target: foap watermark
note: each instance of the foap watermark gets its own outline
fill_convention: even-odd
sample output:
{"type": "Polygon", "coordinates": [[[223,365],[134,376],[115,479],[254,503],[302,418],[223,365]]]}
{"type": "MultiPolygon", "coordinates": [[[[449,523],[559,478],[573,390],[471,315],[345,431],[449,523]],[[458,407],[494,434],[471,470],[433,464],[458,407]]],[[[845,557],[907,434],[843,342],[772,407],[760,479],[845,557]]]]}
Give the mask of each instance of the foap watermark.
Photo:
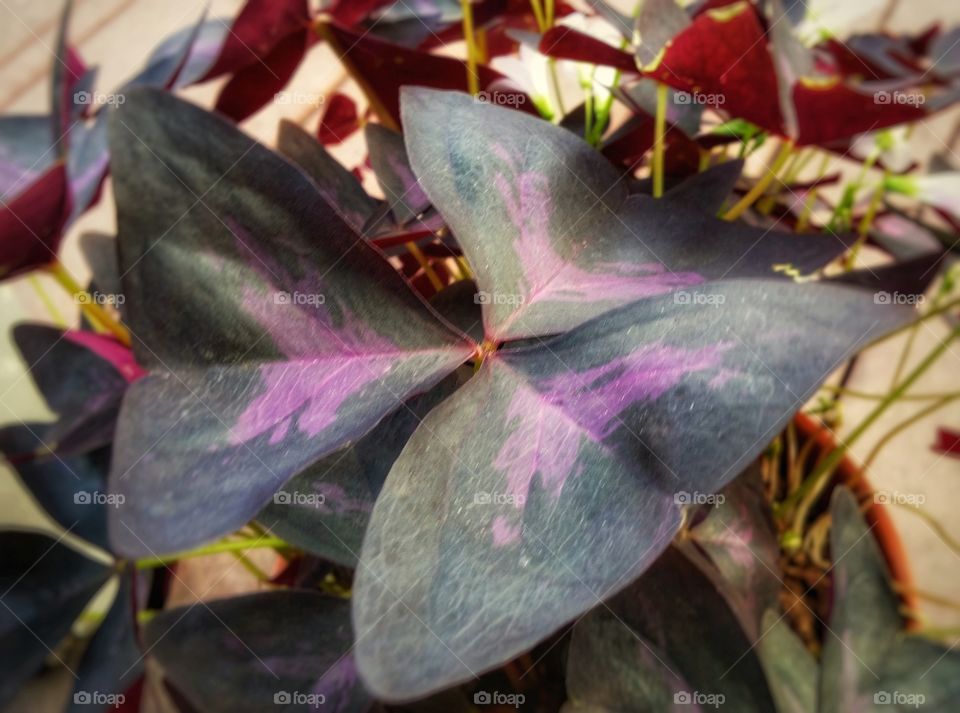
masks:
{"type": "Polygon", "coordinates": [[[124,705],[126,699],[124,694],[112,693],[105,693],[97,691],[75,691],[73,695],[73,701],[74,705],[91,705],[96,706],[101,709],[106,706],[111,706],[115,708],[119,708],[124,705]]]}
{"type": "Polygon", "coordinates": [[[273,300],[275,304],[282,305],[290,305],[319,307],[325,304],[325,295],[321,293],[304,293],[296,291],[292,292],[281,292],[274,293],[273,300]]]}
{"type": "Polygon", "coordinates": [[[874,705],[894,705],[900,707],[909,707],[918,708],[925,703],[925,695],[921,693],[910,693],[898,691],[877,691],[874,695],[874,705]]]}
{"type": "Polygon", "coordinates": [[[904,493],[897,491],[878,491],[874,493],[874,503],[882,505],[901,505],[913,507],[921,507],[926,501],[926,496],[921,493],[904,493]]]}
{"type": "Polygon", "coordinates": [[[906,105],[919,106],[925,104],[926,98],[923,93],[881,90],[874,93],[873,98],[875,104],[882,105],[906,105]]]}
{"type": "Polygon", "coordinates": [[[925,301],[924,295],[912,294],[897,292],[878,291],[874,295],[874,300],[875,304],[919,305],[925,301]]]}
{"type": "Polygon", "coordinates": [[[275,493],[273,497],[273,502],[278,505],[291,505],[312,506],[316,507],[325,503],[325,495],[314,493],[303,493],[296,491],[291,492],[282,490],[275,493]]]}
{"type": "Polygon", "coordinates": [[[74,302],[81,305],[86,304],[90,304],[118,306],[125,303],[125,295],[121,294],[111,294],[95,291],[90,293],[86,292],[79,292],[74,295],[74,302]]]}
{"type": "Polygon", "coordinates": [[[725,700],[725,695],[721,693],[708,693],[697,691],[678,691],[674,693],[674,705],[696,705],[702,707],[708,706],[718,708],[724,704],[725,700]]]}
{"type": "Polygon", "coordinates": [[[525,299],[523,295],[480,291],[474,295],[474,300],[475,304],[484,305],[522,305],[525,299]]]}
{"type": "Polygon", "coordinates": [[[317,693],[307,693],[296,691],[291,692],[287,691],[278,691],[274,693],[273,700],[274,704],[286,706],[294,705],[301,706],[309,706],[314,708],[318,708],[325,703],[325,695],[317,693]]]}
{"type": "Polygon", "coordinates": [[[86,106],[100,106],[105,105],[118,106],[124,104],[126,100],[125,95],[120,93],[107,93],[99,92],[79,91],[74,93],[73,97],[75,105],[86,106]]]}
{"type": "Polygon", "coordinates": [[[521,494],[501,493],[479,492],[475,494],[474,503],[478,505],[506,505],[523,506],[525,503],[525,496],[521,494]]]}
{"type": "Polygon", "coordinates": [[[74,503],[80,505],[112,506],[118,508],[125,503],[125,497],[123,494],[115,493],[104,493],[97,491],[79,491],[74,493],[74,503]]]}
{"type": "Polygon", "coordinates": [[[497,691],[476,691],[473,698],[475,705],[487,705],[512,706],[519,709],[525,702],[525,695],[517,693],[505,693],[497,691]]]}
{"type": "Polygon", "coordinates": [[[712,294],[697,292],[692,292],[684,290],[680,290],[674,293],[674,303],[678,305],[711,305],[716,307],[724,304],[726,296],[722,294],[712,294]]]}
{"type": "Polygon", "coordinates": [[[725,503],[725,495],[719,493],[713,494],[697,492],[680,491],[674,494],[674,500],[677,505],[708,505],[717,506],[725,503]]]}
{"type": "Polygon", "coordinates": [[[527,98],[523,93],[513,92],[495,92],[479,91],[475,98],[476,103],[504,106],[518,107],[522,105],[526,102],[527,98]]]}
{"type": "Polygon", "coordinates": [[[276,104],[320,107],[325,103],[325,98],[322,94],[294,91],[281,91],[274,94],[274,101],[276,104]]]}
{"type": "Polygon", "coordinates": [[[724,94],[718,93],[684,92],[678,91],[674,93],[674,104],[681,105],[720,106],[725,104],[726,99],[724,94]]]}

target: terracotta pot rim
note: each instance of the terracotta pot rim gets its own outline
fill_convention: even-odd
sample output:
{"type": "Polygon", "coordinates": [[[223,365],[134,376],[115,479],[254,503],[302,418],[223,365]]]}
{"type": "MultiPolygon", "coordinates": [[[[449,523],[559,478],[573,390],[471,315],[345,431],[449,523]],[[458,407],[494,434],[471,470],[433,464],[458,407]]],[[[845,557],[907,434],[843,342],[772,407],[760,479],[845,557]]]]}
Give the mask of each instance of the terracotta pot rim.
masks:
{"type": "MultiPolygon", "coordinates": [[[[891,576],[902,588],[899,595],[905,607],[911,611],[918,611],[919,605],[915,592],[915,584],[905,547],[887,507],[875,501],[875,490],[868,480],[861,466],[848,456],[844,456],[836,470],[835,479],[851,489],[861,504],[869,504],[864,512],[865,518],[886,560],[891,576]]],[[[795,425],[804,436],[815,439],[821,450],[828,452],[836,447],[837,441],[832,431],[821,422],[799,411],[794,418],[795,425]]],[[[906,617],[908,629],[916,628],[917,622],[913,617],[906,617]]]]}

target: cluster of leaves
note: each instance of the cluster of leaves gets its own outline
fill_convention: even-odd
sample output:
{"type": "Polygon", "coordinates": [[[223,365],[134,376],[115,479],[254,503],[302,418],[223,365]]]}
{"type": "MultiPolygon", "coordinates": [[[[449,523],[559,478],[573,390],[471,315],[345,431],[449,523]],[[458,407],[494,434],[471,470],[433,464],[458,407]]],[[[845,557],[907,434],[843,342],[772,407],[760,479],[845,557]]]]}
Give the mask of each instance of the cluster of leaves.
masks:
{"type": "MultiPolygon", "coordinates": [[[[462,32],[459,3],[432,2],[416,14],[403,3],[337,2],[319,28],[367,89],[381,123],[364,128],[372,167],[387,200],[377,200],[306,131],[285,122],[274,153],[234,126],[284,87],[311,40],[306,2],[251,2],[232,23],[202,20],[160,47],[141,74],[123,87],[123,105],[88,116],[58,109],[79,84],[55,77],[54,124],[101,138],[70,140],[59,163],[60,205],[74,218],[93,201],[110,161],[119,235],[87,242],[96,284],[123,294],[122,316],[133,348],[90,330],[21,325],[13,336],[57,421],[6,428],[0,446],[38,502],[63,528],[100,550],[96,561],[43,534],[4,532],[0,655],[7,668],[0,703],[7,701],[61,643],[96,591],[115,576],[120,593],[85,651],[75,690],[139,694],[144,658],[156,660],[183,710],[265,710],[287,691],[309,694],[288,708],[307,708],[320,697],[347,712],[436,694],[507,662],[609,599],[632,613],[625,620],[679,667],[690,686],[715,671],[726,649],[676,661],[690,631],[661,610],[679,595],[710,596],[670,544],[685,519],[680,493],[712,494],[730,486],[844,358],[915,319],[913,308],[875,300],[877,289],[919,292],[931,277],[930,258],[886,270],[824,278],[821,269],[849,250],[854,238],[825,231],[799,235],[717,217],[741,184],[742,161],[728,161],[698,173],[678,158],[717,139],[676,128],[691,121],[670,119],[669,190],[657,199],[632,173],[655,137],[635,84],[643,75],[685,90],[707,87],[724,60],[699,54],[766,39],[762,9],[740,2],[688,14],[652,1],[640,15],[642,60],[561,28],[530,37],[536,20],[525,3],[475,3],[476,21],[490,24],[490,54],[513,52],[520,43],[629,72],[620,95],[636,116],[598,149],[578,136],[585,110],[555,125],[533,115],[540,102],[482,102],[460,91],[472,84],[463,62],[427,51],[462,32]],[[165,572],[146,569],[251,524],[263,542],[280,537],[293,564],[267,592],[139,617],[164,605],[165,572]],[[178,99],[169,90],[229,74],[213,113],[178,99]],[[316,585],[334,566],[352,574],[350,603],[316,585]],[[638,587],[657,594],[634,611],[638,587]]],[[[865,115],[848,81],[783,84],[790,75],[778,59],[769,68],[748,52],[745,70],[774,83],[752,96],[737,77],[722,79],[730,114],[800,143],[847,141],[863,130],[920,118],[899,105],[865,115]]],[[[574,629],[569,690],[572,708],[650,710],[679,683],[609,632],[598,609],[574,629]],[[592,689],[618,670],[620,702],[592,689]],[[612,656],[605,677],[588,673],[612,656]]],[[[34,151],[3,166],[25,189],[3,207],[27,232],[0,232],[8,275],[49,263],[69,218],[52,218],[46,174],[32,182],[30,162],[50,152],[49,117],[33,117],[34,151]]],[[[764,690],[780,704],[777,654],[771,663],[749,661],[731,682],[749,710],[768,710],[764,690]]],[[[354,109],[339,102],[325,114],[318,137],[339,140],[358,123],[354,109]]],[[[489,97],[518,95],[505,75],[480,65],[476,80],[489,97]]],[[[737,615],[752,641],[769,602],[755,599],[737,615]]],[[[735,629],[719,598],[689,610],[724,617],[714,633],[735,629]]],[[[840,512],[834,543],[860,525],[850,512],[840,512]]],[[[61,38],[61,65],[87,77],[61,38]]],[[[791,39],[778,38],[779,51],[801,63],[791,39]]]]}

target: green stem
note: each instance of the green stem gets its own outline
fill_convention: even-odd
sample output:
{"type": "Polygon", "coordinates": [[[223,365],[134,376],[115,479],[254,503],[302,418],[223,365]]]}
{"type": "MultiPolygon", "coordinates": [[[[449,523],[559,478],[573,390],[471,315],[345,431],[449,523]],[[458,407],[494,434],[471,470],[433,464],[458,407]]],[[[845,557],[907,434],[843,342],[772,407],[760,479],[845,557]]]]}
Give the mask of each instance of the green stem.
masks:
{"type": "Polygon", "coordinates": [[[659,198],[663,195],[664,185],[664,147],[666,128],[666,116],[668,93],[668,88],[667,84],[659,83],[657,87],[657,94],[655,124],[653,163],[652,167],[653,177],[653,198],[659,198]]]}
{"type": "Polygon", "coordinates": [[[467,80],[469,93],[475,96],[479,93],[479,77],[477,69],[478,64],[473,22],[472,5],[471,0],[461,0],[462,20],[464,38],[466,42],[467,50],[467,80]]]}
{"type": "MultiPolygon", "coordinates": [[[[895,402],[908,391],[911,386],[945,353],[954,339],[960,336],[960,327],[957,327],[933,350],[923,360],[915,369],[872,410],[862,422],[851,431],[847,437],[830,452],[804,481],[799,488],[781,503],[780,510],[784,511],[812,495],[818,494],[849,449],[887,410],[895,402]]],[[[798,508],[798,512],[793,524],[793,530],[801,532],[807,508],[798,508]]]]}
{"type": "Polygon", "coordinates": [[[149,569],[163,567],[179,560],[215,554],[265,548],[279,549],[290,548],[289,544],[280,538],[272,537],[262,537],[252,540],[228,540],[218,542],[191,550],[160,557],[146,558],[137,560],[136,565],[138,569],[149,569]]]}
{"type": "Polygon", "coordinates": [[[723,215],[724,219],[730,221],[737,219],[744,212],[758,199],[762,196],[770,185],[775,179],[778,173],[791,154],[794,145],[792,140],[787,140],[783,145],[779,153],[764,175],[743,198],[723,215]]]}
{"type": "Polygon", "coordinates": [[[880,438],[863,462],[862,471],[867,472],[881,450],[894,438],[910,426],[956,400],[960,394],[952,394],[943,397],[921,409],[891,429],[880,438]]]}

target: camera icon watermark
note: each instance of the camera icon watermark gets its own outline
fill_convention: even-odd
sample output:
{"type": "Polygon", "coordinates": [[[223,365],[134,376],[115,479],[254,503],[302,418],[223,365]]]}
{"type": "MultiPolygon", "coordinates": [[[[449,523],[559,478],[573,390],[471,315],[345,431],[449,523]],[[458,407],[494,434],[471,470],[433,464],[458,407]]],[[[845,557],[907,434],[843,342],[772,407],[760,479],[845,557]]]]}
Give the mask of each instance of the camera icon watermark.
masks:
{"type": "Polygon", "coordinates": [[[681,305],[707,305],[717,307],[725,303],[726,296],[722,294],[711,294],[696,292],[691,292],[684,290],[680,290],[674,293],[674,304],[681,305]]]}
{"type": "Polygon", "coordinates": [[[904,493],[897,491],[878,491],[874,493],[873,499],[875,504],[884,505],[901,505],[913,507],[919,507],[926,503],[926,496],[921,493],[904,493]]]}
{"type": "Polygon", "coordinates": [[[874,303],[880,305],[888,304],[903,305],[918,305],[924,303],[925,299],[924,295],[910,294],[898,292],[877,291],[874,295],[874,303]]]}
{"type": "Polygon", "coordinates": [[[675,91],[673,94],[673,104],[679,105],[722,106],[726,101],[725,95],[720,93],[710,93],[675,91]]]}
{"type": "Polygon", "coordinates": [[[880,105],[910,105],[919,107],[927,102],[924,94],[914,92],[892,91],[881,90],[874,93],[873,98],[875,104],[880,105]]]}
{"type": "Polygon", "coordinates": [[[115,306],[123,305],[125,302],[125,295],[121,294],[109,294],[96,291],[91,293],[85,292],[79,292],[74,294],[74,302],[79,305],[88,304],[96,304],[102,306],[108,305],[115,306]]]}
{"type": "Polygon", "coordinates": [[[325,502],[325,495],[314,493],[302,493],[295,491],[291,492],[282,490],[275,493],[273,497],[274,504],[279,505],[293,505],[315,507],[322,506],[325,502]]]}
{"type": "Polygon", "coordinates": [[[101,709],[107,706],[111,706],[115,708],[119,708],[124,705],[126,699],[124,694],[109,693],[105,693],[97,691],[75,691],[73,695],[73,701],[74,705],[91,705],[96,706],[101,709]]]}
{"type": "Polygon", "coordinates": [[[474,498],[474,504],[481,505],[511,505],[517,507],[521,507],[525,504],[526,498],[523,494],[477,492],[474,498]]]}
{"type": "Polygon", "coordinates": [[[516,108],[524,104],[527,100],[526,95],[518,92],[495,92],[479,91],[475,97],[475,102],[482,104],[491,104],[501,106],[510,106],[516,108]]]}
{"type": "Polygon", "coordinates": [[[694,506],[706,505],[717,506],[722,505],[725,501],[725,495],[721,493],[710,494],[698,492],[679,491],[674,494],[674,503],[681,506],[693,505],[694,506]]]}
{"type": "Polygon", "coordinates": [[[696,705],[702,708],[708,706],[718,708],[724,704],[725,700],[725,694],[719,693],[707,693],[696,691],[675,691],[673,699],[675,705],[696,705]]]}
{"type": "Polygon", "coordinates": [[[290,305],[320,307],[325,304],[326,299],[324,294],[320,293],[304,293],[296,291],[292,292],[287,292],[282,291],[274,293],[273,299],[274,304],[283,305],[290,305]]]}
{"type": "Polygon", "coordinates": [[[478,691],[474,693],[473,701],[475,705],[489,705],[521,707],[525,702],[525,695],[516,693],[504,693],[497,691],[478,691]]]}
{"type": "Polygon", "coordinates": [[[273,703],[276,705],[291,706],[289,705],[304,706],[318,708],[325,703],[325,695],[316,693],[307,693],[296,691],[291,692],[287,691],[276,691],[273,696],[273,703]]]}
{"type": "Polygon", "coordinates": [[[325,96],[321,94],[293,91],[281,91],[274,94],[274,103],[282,105],[294,105],[320,107],[325,103],[325,96]]]}
{"type": "Polygon", "coordinates": [[[118,508],[125,503],[125,495],[118,493],[104,493],[97,491],[79,491],[74,493],[74,504],[80,505],[112,506],[118,508]]]}
{"type": "Polygon", "coordinates": [[[100,106],[105,105],[118,106],[125,103],[126,99],[125,94],[115,93],[109,93],[82,91],[74,92],[73,99],[75,104],[81,106],[100,106]]]}
{"type": "Polygon", "coordinates": [[[899,708],[908,707],[918,708],[925,703],[925,695],[921,693],[909,693],[897,691],[878,691],[874,693],[873,701],[875,705],[894,705],[899,708]]]}
{"type": "Polygon", "coordinates": [[[524,295],[480,291],[474,294],[474,303],[481,305],[521,305],[525,300],[524,295]]]}

